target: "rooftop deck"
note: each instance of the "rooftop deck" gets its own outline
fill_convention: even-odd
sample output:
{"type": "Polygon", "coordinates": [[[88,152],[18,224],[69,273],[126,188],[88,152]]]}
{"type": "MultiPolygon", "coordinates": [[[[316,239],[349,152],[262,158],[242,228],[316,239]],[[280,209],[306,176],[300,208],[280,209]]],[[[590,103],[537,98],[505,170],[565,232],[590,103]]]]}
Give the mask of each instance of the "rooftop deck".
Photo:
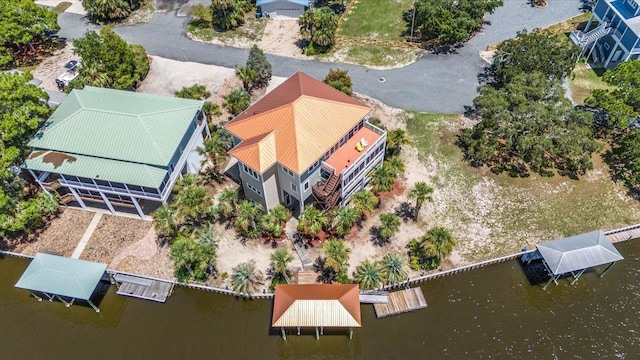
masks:
{"type": "Polygon", "coordinates": [[[330,157],[325,162],[335,169],[335,174],[338,175],[352,164],[353,164],[362,156],[367,153],[370,148],[381,136],[381,135],[366,127],[363,127],[355,133],[351,138],[330,157]],[[368,144],[369,145],[360,151],[355,147],[363,137],[368,144]]]}

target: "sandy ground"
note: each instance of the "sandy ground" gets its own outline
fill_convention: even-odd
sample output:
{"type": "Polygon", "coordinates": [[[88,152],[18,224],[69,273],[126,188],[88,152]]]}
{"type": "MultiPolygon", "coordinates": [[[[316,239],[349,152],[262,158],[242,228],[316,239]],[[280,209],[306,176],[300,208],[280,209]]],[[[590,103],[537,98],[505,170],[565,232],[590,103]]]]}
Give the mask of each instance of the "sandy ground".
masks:
{"type": "Polygon", "coordinates": [[[43,82],[40,86],[45,89],[58,91],[58,88],[55,82],[55,79],[65,72],[64,66],[68,61],[73,59],[78,60],[82,60],[76,55],[72,53],[74,48],[72,42],[67,42],[64,48],[57,51],[51,56],[42,61],[32,73],[33,77],[42,80],[43,82]]]}
{"type": "Polygon", "coordinates": [[[216,93],[228,78],[235,78],[235,70],[229,68],[190,62],[182,62],[163,58],[155,56],[150,56],[150,70],[147,76],[138,89],[137,92],[153,93],[163,95],[173,96],[175,92],[186,86],[187,87],[196,84],[205,85],[212,94],[216,93]]]}
{"type": "Polygon", "coordinates": [[[261,41],[258,46],[266,52],[282,56],[307,59],[311,58],[303,54],[301,48],[297,45],[300,43],[301,39],[299,27],[296,19],[269,19],[262,37],[261,41]]]}

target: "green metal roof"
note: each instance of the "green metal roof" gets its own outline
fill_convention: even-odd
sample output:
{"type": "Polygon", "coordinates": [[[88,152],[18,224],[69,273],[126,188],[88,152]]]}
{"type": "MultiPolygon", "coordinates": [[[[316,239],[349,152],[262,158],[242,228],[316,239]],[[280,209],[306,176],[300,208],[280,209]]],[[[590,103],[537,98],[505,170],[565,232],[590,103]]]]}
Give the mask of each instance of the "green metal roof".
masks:
{"type": "Polygon", "coordinates": [[[41,151],[33,151],[23,164],[23,166],[29,169],[97,179],[108,181],[148,187],[158,189],[168,171],[167,169],[148,165],[114,160],[87,156],[64,153],[53,151],[41,151]]]}
{"type": "Polygon", "coordinates": [[[96,286],[101,279],[107,268],[106,264],[92,262],[76,259],[67,258],[50,254],[38,253],[32,261],[14,287],[84,300],[89,300],[96,286]]]}
{"type": "Polygon", "coordinates": [[[197,113],[203,106],[203,101],[191,100],[150,94],[91,87],[86,87],[81,90],[74,89],[27,145],[36,149],[53,150],[60,152],[166,167],[197,113]]]}

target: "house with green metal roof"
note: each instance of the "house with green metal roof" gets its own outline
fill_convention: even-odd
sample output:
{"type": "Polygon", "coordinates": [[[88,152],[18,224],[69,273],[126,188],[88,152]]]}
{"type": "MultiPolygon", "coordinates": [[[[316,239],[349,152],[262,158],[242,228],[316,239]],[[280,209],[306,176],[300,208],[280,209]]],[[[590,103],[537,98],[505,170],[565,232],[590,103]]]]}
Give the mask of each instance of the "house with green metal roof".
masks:
{"type": "Polygon", "coordinates": [[[144,201],[166,202],[176,181],[182,174],[199,172],[203,157],[196,150],[210,134],[202,108],[205,102],[158,95],[92,87],[88,86],[81,90],[74,89],[27,144],[34,149],[22,165],[46,192],[56,191],[64,198],[77,202],[83,209],[87,208],[86,202],[98,201],[105,204],[111,212],[115,213],[114,205],[129,205],[135,207],[139,215],[144,218],[144,201]]]}

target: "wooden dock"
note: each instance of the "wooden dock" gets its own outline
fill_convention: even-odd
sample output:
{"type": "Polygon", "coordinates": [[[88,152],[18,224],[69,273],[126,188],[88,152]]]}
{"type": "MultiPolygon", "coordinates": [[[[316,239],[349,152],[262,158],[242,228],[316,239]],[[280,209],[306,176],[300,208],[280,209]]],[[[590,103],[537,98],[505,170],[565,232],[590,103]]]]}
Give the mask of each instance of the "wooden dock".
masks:
{"type": "Polygon", "coordinates": [[[155,280],[123,274],[116,274],[114,279],[118,288],[117,294],[127,296],[148,300],[160,302],[165,302],[171,291],[173,283],[169,282],[155,280]]]}
{"type": "Polygon", "coordinates": [[[614,243],[640,238],[640,224],[635,225],[628,227],[619,229],[607,232],[604,233],[610,241],[614,243]]]}
{"type": "Polygon", "coordinates": [[[421,288],[418,287],[394,292],[388,294],[388,303],[377,303],[373,305],[378,318],[389,316],[420,309],[426,308],[427,304],[423,294],[421,288]]]}

